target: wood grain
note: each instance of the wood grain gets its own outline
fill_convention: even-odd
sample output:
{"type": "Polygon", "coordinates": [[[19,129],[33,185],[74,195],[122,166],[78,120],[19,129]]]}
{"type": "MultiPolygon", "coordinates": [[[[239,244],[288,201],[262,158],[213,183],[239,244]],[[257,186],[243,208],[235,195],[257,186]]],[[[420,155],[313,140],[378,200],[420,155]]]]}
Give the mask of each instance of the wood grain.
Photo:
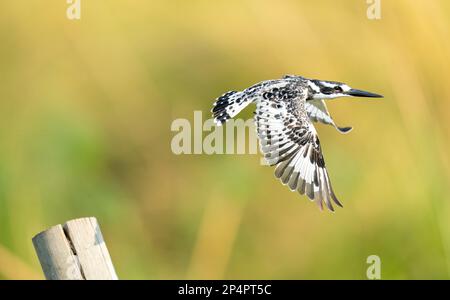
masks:
{"type": "Polygon", "coordinates": [[[45,276],[47,279],[92,280],[114,280],[118,279],[97,221],[93,216],[88,218],[82,218],[69,221],[62,225],[57,225],[45,231],[40,233],[33,238],[33,243],[45,276]]]}

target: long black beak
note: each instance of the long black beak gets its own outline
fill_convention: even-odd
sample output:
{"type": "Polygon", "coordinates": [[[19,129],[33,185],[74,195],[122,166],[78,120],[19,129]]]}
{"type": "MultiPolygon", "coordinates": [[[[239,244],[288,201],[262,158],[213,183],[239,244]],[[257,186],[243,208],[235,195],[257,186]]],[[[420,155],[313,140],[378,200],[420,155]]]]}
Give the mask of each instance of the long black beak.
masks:
{"type": "Polygon", "coordinates": [[[352,89],[345,93],[351,96],[358,97],[364,97],[379,98],[383,98],[383,96],[378,94],[368,92],[360,90],[354,89],[352,89]]]}

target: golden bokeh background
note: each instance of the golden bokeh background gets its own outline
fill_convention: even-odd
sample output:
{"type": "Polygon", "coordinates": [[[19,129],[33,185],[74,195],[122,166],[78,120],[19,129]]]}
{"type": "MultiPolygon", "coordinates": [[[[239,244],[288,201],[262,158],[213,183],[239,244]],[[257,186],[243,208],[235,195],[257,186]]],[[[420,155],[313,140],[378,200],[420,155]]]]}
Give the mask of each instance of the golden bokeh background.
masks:
{"type": "MultiPolygon", "coordinates": [[[[246,0],[212,1],[143,1],[81,0],[81,20],[68,20],[66,16],[67,2],[62,0],[30,1],[1,1],[0,13],[0,279],[44,278],[30,240],[35,234],[50,226],[83,216],[94,216],[98,218],[119,277],[125,279],[366,279],[367,256],[374,254],[381,257],[382,279],[401,279],[450,278],[450,146],[450,1],[382,1],[381,20],[369,20],[366,15],[368,5],[365,0],[343,1],[246,0]],[[273,168],[261,166],[259,155],[174,155],[170,149],[172,121],[178,118],[193,120],[193,110],[201,110],[207,118],[214,99],[225,91],[245,88],[258,81],[280,77],[284,74],[296,74],[308,77],[346,82],[352,86],[385,95],[383,100],[345,99],[329,102],[329,108],[338,124],[355,126],[353,132],[342,136],[329,126],[317,125],[334,190],[345,205],[335,213],[322,212],[304,197],[290,191],[273,178],[273,168]]],[[[252,117],[251,108],[242,117],[252,117]]]]}

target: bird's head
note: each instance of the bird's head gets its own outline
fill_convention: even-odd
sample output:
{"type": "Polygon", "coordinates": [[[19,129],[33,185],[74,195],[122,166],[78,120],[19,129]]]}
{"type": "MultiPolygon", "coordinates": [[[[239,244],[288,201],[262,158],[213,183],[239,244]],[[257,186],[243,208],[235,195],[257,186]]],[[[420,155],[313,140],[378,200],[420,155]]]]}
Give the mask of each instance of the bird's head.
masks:
{"type": "Polygon", "coordinates": [[[312,79],[307,81],[308,85],[308,100],[319,99],[331,99],[341,97],[362,97],[381,98],[384,96],[365,91],[354,89],[343,83],[337,82],[312,79]]]}

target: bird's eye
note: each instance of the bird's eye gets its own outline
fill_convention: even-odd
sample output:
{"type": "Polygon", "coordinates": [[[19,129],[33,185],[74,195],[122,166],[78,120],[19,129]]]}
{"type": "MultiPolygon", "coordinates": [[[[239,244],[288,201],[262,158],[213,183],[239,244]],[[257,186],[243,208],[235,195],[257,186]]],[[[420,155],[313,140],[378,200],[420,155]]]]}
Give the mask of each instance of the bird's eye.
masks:
{"type": "Polygon", "coordinates": [[[326,87],[322,87],[321,89],[321,93],[324,94],[329,95],[334,93],[334,88],[326,87]]]}
{"type": "Polygon", "coordinates": [[[343,91],[341,87],[339,86],[335,86],[334,89],[336,92],[342,92],[343,91]]]}

